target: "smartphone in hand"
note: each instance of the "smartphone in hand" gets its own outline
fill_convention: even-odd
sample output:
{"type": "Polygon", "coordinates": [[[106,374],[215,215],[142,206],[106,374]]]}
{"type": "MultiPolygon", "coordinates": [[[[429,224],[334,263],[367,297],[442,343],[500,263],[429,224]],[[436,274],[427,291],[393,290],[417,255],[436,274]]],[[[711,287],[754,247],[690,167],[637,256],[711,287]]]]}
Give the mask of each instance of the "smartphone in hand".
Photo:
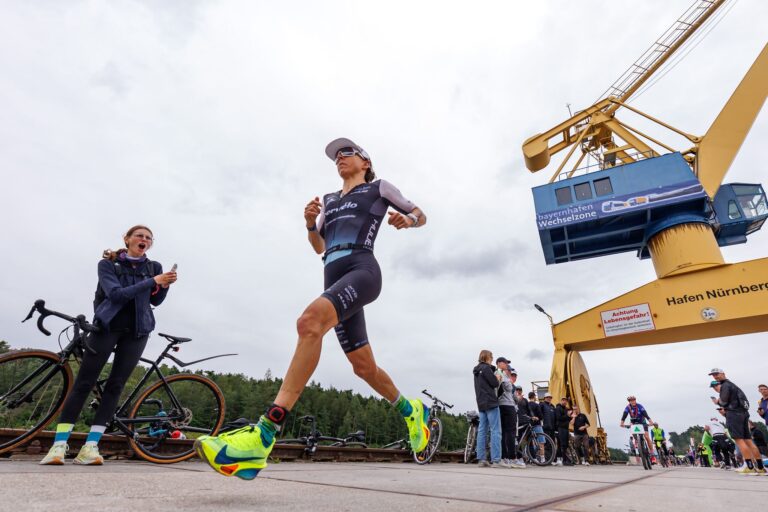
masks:
{"type": "Polygon", "coordinates": [[[170,272],[176,272],[177,270],[177,265],[178,264],[174,263],[170,270],[170,272]]]}

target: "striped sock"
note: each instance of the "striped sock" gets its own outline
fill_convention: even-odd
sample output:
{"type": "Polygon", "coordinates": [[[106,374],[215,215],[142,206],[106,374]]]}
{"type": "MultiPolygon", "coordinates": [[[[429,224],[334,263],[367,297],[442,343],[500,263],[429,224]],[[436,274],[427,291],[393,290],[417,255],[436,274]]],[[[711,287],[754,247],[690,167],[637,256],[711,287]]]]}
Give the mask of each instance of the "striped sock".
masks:
{"type": "Polygon", "coordinates": [[[258,422],[260,429],[263,444],[267,447],[272,444],[272,442],[274,439],[275,435],[279,429],[279,425],[272,421],[268,418],[262,414],[258,422]]]}
{"type": "Polygon", "coordinates": [[[106,426],[100,425],[93,425],[86,439],[86,444],[97,445],[106,429],[106,426]]]}
{"type": "Polygon", "coordinates": [[[399,394],[397,399],[393,403],[393,404],[403,417],[407,417],[411,415],[413,411],[412,405],[410,403],[403,395],[399,394]]]}
{"type": "Polygon", "coordinates": [[[74,427],[74,424],[66,423],[59,423],[56,429],[56,433],[54,439],[54,444],[66,444],[74,427]]]}

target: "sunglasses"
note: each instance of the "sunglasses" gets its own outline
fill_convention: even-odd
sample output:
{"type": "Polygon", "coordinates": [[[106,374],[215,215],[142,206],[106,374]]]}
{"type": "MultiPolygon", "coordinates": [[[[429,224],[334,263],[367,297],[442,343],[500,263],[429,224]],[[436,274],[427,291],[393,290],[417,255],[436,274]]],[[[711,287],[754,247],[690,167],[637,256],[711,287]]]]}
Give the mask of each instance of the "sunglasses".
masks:
{"type": "Polygon", "coordinates": [[[355,155],[359,155],[362,157],[361,153],[357,150],[354,148],[349,147],[347,148],[343,148],[338,151],[336,155],[336,161],[337,161],[342,157],[351,157],[355,155]]]}

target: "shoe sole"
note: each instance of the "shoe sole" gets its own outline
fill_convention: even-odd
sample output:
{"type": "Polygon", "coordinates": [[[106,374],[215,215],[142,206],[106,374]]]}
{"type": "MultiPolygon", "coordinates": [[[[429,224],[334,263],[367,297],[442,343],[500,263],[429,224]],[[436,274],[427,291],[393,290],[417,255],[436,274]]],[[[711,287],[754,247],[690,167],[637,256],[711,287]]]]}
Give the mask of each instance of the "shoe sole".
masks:
{"type": "Polygon", "coordinates": [[[74,461],[73,459],[73,464],[80,465],[97,466],[103,465],[104,463],[103,459],[101,460],[97,460],[89,462],[85,462],[79,461],[76,458],[74,461]]]}
{"type": "Polygon", "coordinates": [[[48,461],[43,462],[42,460],[39,464],[40,465],[64,465],[65,463],[64,459],[55,458],[48,461]]]}
{"type": "Polygon", "coordinates": [[[228,474],[222,471],[218,468],[214,466],[208,458],[203,449],[201,441],[195,440],[193,447],[198,457],[202,460],[210,467],[215,471],[220,474],[227,477],[232,476],[232,474],[228,474]]]}

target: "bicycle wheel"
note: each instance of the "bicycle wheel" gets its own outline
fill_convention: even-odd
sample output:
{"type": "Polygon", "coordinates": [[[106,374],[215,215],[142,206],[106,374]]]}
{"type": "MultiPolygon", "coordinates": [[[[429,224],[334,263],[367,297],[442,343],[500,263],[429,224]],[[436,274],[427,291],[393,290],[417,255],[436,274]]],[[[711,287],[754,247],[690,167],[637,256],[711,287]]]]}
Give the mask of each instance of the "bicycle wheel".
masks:
{"type": "Polygon", "coordinates": [[[154,383],[138,397],[128,417],[130,427],[135,433],[129,442],[138,455],[149,461],[157,463],[174,463],[193,457],[195,452],[190,440],[205,435],[215,435],[223,423],[225,411],[224,397],[214,382],[204,377],[193,374],[178,374],[154,383]]]}
{"type": "Polygon", "coordinates": [[[645,470],[651,470],[651,463],[649,451],[644,437],[643,435],[638,434],[638,438],[639,438],[637,442],[640,449],[640,456],[642,460],[643,466],[645,470]]]}
{"type": "Polygon", "coordinates": [[[414,452],[413,456],[416,463],[421,465],[429,463],[436,454],[438,450],[442,435],[442,423],[438,417],[428,419],[428,427],[430,431],[430,437],[427,445],[425,449],[419,453],[414,452]]]}
{"type": "Polygon", "coordinates": [[[476,451],[477,429],[477,425],[471,424],[468,430],[466,443],[464,451],[464,458],[463,460],[466,465],[476,458],[476,451]]]}
{"type": "Polygon", "coordinates": [[[58,414],[73,384],[72,371],[68,363],[58,366],[60,357],[52,352],[41,350],[23,350],[6,353],[0,356],[0,426],[4,429],[13,429],[8,437],[0,443],[0,453],[4,453],[30,440],[58,414]]]}
{"type": "Polygon", "coordinates": [[[530,438],[528,439],[524,448],[526,461],[527,460],[538,466],[543,466],[551,464],[555,457],[557,449],[555,443],[549,435],[542,433],[537,434],[532,432],[530,438]],[[544,439],[543,443],[538,442],[542,438],[544,439]],[[542,453],[541,446],[543,444],[543,456],[542,453]]]}

